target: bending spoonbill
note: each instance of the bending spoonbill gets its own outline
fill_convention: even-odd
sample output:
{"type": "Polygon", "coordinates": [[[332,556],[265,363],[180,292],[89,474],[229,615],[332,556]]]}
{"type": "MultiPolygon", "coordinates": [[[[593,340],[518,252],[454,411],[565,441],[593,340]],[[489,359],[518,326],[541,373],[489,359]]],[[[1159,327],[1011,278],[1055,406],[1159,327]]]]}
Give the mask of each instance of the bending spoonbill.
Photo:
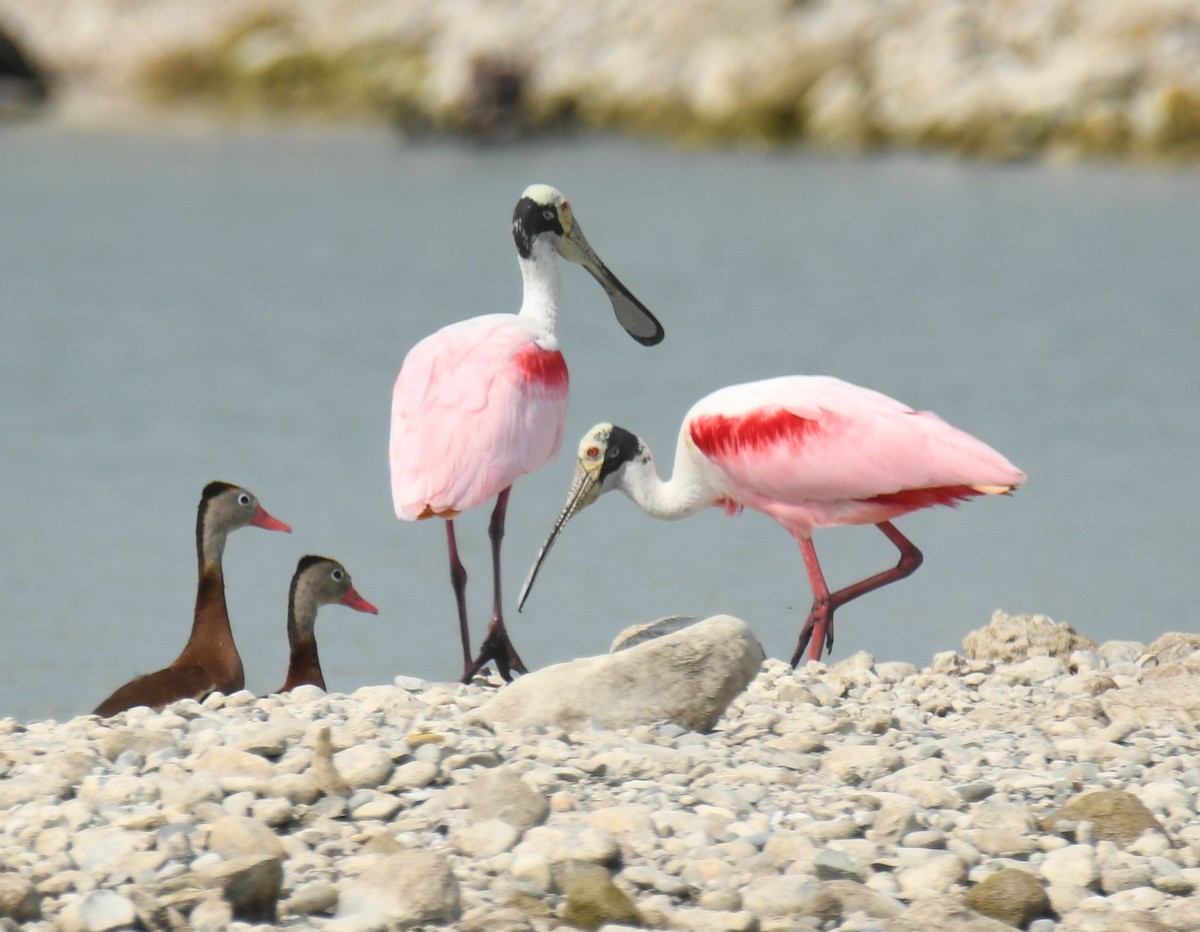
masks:
{"type": "Polygon", "coordinates": [[[119,688],[96,708],[92,714],[107,717],[137,706],[161,707],[184,698],[202,699],[211,692],[218,691],[228,694],[244,689],[244,668],[234,641],[225,597],[222,558],[228,534],[246,526],[291,533],[290,527],[267,513],[253,494],[242,488],[225,482],[210,482],[203,490],[197,511],[196,536],[199,576],[191,634],[182,652],[168,668],[137,677],[119,688]]]}
{"type": "Polygon", "coordinates": [[[517,478],[540,468],[559,451],[567,411],[568,375],[555,335],[560,295],[560,278],[556,255],[585,267],[607,293],[618,321],[637,342],[649,346],[662,341],[665,332],[657,320],[613,275],[590,247],[565,197],[555,188],[536,183],[524,191],[513,213],[512,228],[525,290],[519,313],[480,316],[450,325],[419,342],[407,355],[393,388],[390,449],[391,487],[396,516],[408,521],[439,517],[445,519],[452,583],[458,610],[466,683],[488,660],[494,660],[503,678],[511,680],[510,670],[526,671],[503,626],[500,550],[510,489],[517,478]],[[493,575],[493,616],[478,657],[472,659],[465,599],[466,572],[458,555],[453,518],[462,512],[481,505],[496,497],[489,527],[493,575]]]}
{"type": "Polygon", "coordinates": [[[843,604],[913,573],[923,561],[920,551],[891,523],[892,519],[931,505],[951,505],[981,494],[1009,494],[1026,476],[995,450],[929,412],[919,412],[883,394],[827,376],[788,376],[721,388],[697,402],[686,415],[678,440],[673,475],[665,482],[659,478],[647,443],[624,429],[604,422],[589,430],[579,445],[578,462],[565,506],[531,570],[517,603],[521,609],[543,560],[567,521],[605,492],[619,488],[650,516],[670,520],[684,518],[716,504],[732,514],[747,508],[767,514],[786,529],[800,545],[814,600],[790,663],[795,666],[812,638],[811,659],[819,659],[823,648],[833,649],[833,612],[843,604]],[[898,565],[831,593],[827,586],[811,539],[815,528],[874,523],[900,552],[898,565]]]}

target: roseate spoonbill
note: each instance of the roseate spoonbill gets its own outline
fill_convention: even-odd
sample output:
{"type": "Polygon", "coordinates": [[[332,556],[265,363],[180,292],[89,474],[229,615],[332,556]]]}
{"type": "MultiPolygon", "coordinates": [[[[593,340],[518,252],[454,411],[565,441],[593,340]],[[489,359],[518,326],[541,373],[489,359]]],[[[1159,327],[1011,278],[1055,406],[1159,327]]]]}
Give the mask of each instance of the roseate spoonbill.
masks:
{"type": "Polygon", "coordinates": [[[603,264],[586,240],[567,200],[558,190],[540,183],[526,188],[515,208],[511,224],[524,286],[520,313],[479,316],[445,327],[418,343],[407,355],[394,386],[390,446],[391,488],[396,515],[403,520],[445,518],[452,584],[457,604],[466,682],[489,660],[494,660],[503,678],[511,679],[510,670],[526,671],[504,628],[501,592],[500,550],[510,489],[517,478],[542,467],[560,448],[567,407],[568,374],[554,334],[561,293],[556,255],[585,267],[607,293],[618,321],[637,342],[649,346],[661,341],[665,333],[657,320],[603,264]],[[479,655],[472,660],[465,597],[466,572],[458,555],[453,518],[466,510],[497,498],[489,526],[493,575],[493,616],[479,655]]]}
{"type": "Polygon", "coordinates": [[[671,479],[660,480],[647,443],[621,427],[603,422],[587,432],[579,446],[578,461],[566,504],[530,572],[517,603],[521,609],[544,557],[568,520],[604,493],[619,488],[650,516],[670,520],[684,518],[716,504],[732,515],[746,508],[762,512],[783,526],[799,542],[814,600],[791,661],[795,667],[812,637],[811,659],[819,659],[823,647],[833,648],[833,612],[844,603],[913,573],[923,561],[920,551],[890,522],[896,517],[933,505],[951,505],[981,494],[1008,494],[1025,480],[1025,475],[993,449],[930,412],[916,411],[886,395],[827,376],[787,376],[721,388],[697,402],[683,420],[671,479]],[[811,540],[815,529],[850,524],[875,524],[901,554],[897,566],[830,593],[811,540]]]}
{"type": "Polygon", "coordinates": [[[225,482],[211,482],[203,490],[197,513],[196,531],[199,577],[191,635],[183,651],[169,667],[134,679],[118,689],[97,707],[92,714],[110,716],[136,706],[161,707],[183,698],[201,699],[211,692],[233,693],[244,688],[244,672],[241,659],[234,642],[225,598],[222,559],[227,536],[232,531],[248,526],[290,533],[291,528],[267,513],[253,494],[242,488],[225,482]]]}
{"type": "Polygon", "coordinates": [[[300,559],[290,584],[288,609],[287,630],[290,650],[289,665],[285,683],[277,692],[284,693],[302,685],[314,685],[326,690],[315,638],[315,623],[318,610],[322,605],[339,603],[357,611],[378,614],[378,609],[359,594],[353,585],[350,575],[341,563],[330,558],[308,554],[300,559]]]}

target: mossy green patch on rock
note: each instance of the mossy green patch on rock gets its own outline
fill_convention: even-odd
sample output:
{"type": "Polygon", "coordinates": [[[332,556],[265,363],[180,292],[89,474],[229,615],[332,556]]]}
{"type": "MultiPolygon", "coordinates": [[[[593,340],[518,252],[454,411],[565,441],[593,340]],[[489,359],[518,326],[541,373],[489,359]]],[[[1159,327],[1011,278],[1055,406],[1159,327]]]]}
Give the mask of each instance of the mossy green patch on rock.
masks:
{"type": "Polygon", "coordinates": [[[1176,157],[1191,157],[1200,156],[1200,93],[1188,88],[1173,87],[1164,94],[1161,103],[1161,120],[1154,142],[1161,154],[1176,157]]]}
{"type": "Polygon", "coordinates": [[[719,121],[702,121],[697,124],[699,129],[714,140],[730,140],[744,144],[748,143],[760,146],[771,147],[795,141],[803,136],[805,119],[805,110],[796,100],[765,103],[740,109],[736,114],[719,121]]]}
{"type": "Polygon", "coordinates": [[[138,81],[144,95],[153,103],[168,104],[188,99],[213,98],[219,96],[219,87],[223,77],[219,60],[209,49],[195,48],[177,48],[163,53],[148,61],[139,72],[138,81]]]}
{"type": "Polygon", "coordinates": [[[608,871],[600,865],[579,861],[568,861],[555,866],[555,878],[566,899],[560,918],[567,924],[585,930],[595,930],[608,923],[642,926],[643,922],[632,900],[614,884],[608,871]]]}
{"type": "Polygon", "coordinates": [[[1078,155],[1091,156],[1116,157],[1128,154],[1134,141],[1133,127],[1125,114],[1115,109],[1105,109],[1086,114],[1068,128],[1069,145],[1078,155]]]}
{"type": "Polygon", "coordinates": [[[553,914],[550,907],[544,900],[526,892],[514,892],[506,901],[506,905],[520,910],[531,919],[549,919],[553,914]]]}
{"type": "Polygon", "coordinates": [[[973,887],[967,893],[966,898],[969,905],[978,912],[1017,928],[1025,928],[1032,920],[1049,912],[1051,905],[1048,895],[1039,880],[1026,870],[1007,868],[999,871],[973,887]]]}
{"type": "Polygon", "coordinates": [[[996,161],[1007,161],[1030,158],[1043,149],[1054,136],[1056,128],[1052,118],[1043,112],[1018,114],[999,112],[978,112],[955,123],[930,123],[919,132],[916,140],[919,146],[927,148],[949,149],[961,155],[996,161]]]}
{"type": "Polygon", "coordinates": [[[149,100],[162,104],[189,101],[208,103],[232,111],[284,112],[326,115],[360,115],[389,118],[412,109],[422,93],[429,69],[426,51],[417,43],[377,41],[342,51],[321,50],[308,45],[283,15],[259,14],[234,26],[221,38],[207,45],[168,49],[148,61],[138,73],[138,85],[149,100]]]}
{"type": "Polygon", "coordinates": [[[1110,841],[1122,848],[1126,847],[1148,830],[1152,830],[1166,834],[1164,828],[1150,811],[1134,796],[1126,791],[1114,789],[1104,789],[1083,794],[1069,801],[1062,809],[1043,820],[1043,829],[1049,833],[1060,820],[1092,822],[1094,841],[1110,841]]]}

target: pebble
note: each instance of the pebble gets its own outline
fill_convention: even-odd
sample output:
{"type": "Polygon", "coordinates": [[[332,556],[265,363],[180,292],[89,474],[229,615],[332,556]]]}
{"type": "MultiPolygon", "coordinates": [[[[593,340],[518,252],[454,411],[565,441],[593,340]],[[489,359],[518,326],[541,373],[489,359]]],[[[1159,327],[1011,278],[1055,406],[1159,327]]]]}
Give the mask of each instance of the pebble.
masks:
{"type": "Polygon", "coordinates": [[[971,657],[941,653],[931,665],[875,664],[867,654],[799,669],[771,659],[708,733],[657,723],[614,729],[481,724],[476,712],[497,690],[412,680],[341,697],[311,689],[267,700],[181,703],[158,715],[141,709],[105,722],[86,716],[61,723],[0,722],[0,759],[6,769],[0,836],[0,917],[35,932],[188,924],[195,929],[241,928],[251,921],[286,929],[350,930],[421,925],[478,929],[547,930],[571,918],[592,928],[668,927],[685,930],[894,930],[997,926],[967,905],[966,892],[1002,872],[1045,900],[1018,905],[1032,930],[1200,928],[1200,829],[1196,829],[1200,741],[1195,725],[1169,718],[1114,730],[1098,702],[1078,706],[1080,677],[1127,678],[1107,692],[1140,689],[1142,672],[1162,668],[1147,645],[1082,646],[1080,638],[1056,632],[1062,648],[1046,648],[1030,631],[1025,640],[1045,657],[989,655],[985,639],[975,638],[971,657]],[[1106,812],[1131,811],[1140,819],[1126,832],[1105,824],[1106,812]],[[314,725],[329,728],[326,746],[312,739],[314,725]],[[1079,803],[1101,790],[1100,807],[1079,803]]]}

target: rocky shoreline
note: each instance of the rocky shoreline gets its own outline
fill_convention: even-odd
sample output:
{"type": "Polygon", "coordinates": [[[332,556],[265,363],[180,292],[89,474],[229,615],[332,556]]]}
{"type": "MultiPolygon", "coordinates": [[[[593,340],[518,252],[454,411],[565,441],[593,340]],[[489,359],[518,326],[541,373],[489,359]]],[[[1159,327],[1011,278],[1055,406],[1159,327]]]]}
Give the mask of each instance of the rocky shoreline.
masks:
{"type": "Polygon", "coordinates": [[[210,0],[202,5],[186,0],[0,0],[0,28],[49,74],[60,111],[93,124],[189,107],[231,116],[274,114],[393,121],[412,131],[460,132],[495,140],[563,127],[631,132],[682,143],[768,146],[800,142],[837,149],[930,148],[990,158],[1087,157],[1184,161],[1200,157],[1200,4],[1192,0],[1147,0],[1125,4],[1097,4],[1079,0],[911,0],[882,4],[867,0],[784,0],[745,4],[692,0],[650,5],[623,0],[577,5],[546,3],[497,4],[476,0],[442,4],[405,0],[210,0]]]}
{"type": "Polygon", "coordinates": [[[721,616],[616,653],[537,672],[505,688],[436,684],[405,677],[343,697],[308,688],[260,700],[246,693],[61,723],[0,721],[0,928],[75,930],[272,927],[341,930],[450,927],[467,930],[660,928],[682,930],[886,930],[1200,930],[1200,756],[1200,635],[1166,635],[1150,646],[1124,641],[1099,645],[1043,617],[995,615],[991,623],[924,668],[859,655],[793,670],[767,659],[744,623],[721,616]]]}

